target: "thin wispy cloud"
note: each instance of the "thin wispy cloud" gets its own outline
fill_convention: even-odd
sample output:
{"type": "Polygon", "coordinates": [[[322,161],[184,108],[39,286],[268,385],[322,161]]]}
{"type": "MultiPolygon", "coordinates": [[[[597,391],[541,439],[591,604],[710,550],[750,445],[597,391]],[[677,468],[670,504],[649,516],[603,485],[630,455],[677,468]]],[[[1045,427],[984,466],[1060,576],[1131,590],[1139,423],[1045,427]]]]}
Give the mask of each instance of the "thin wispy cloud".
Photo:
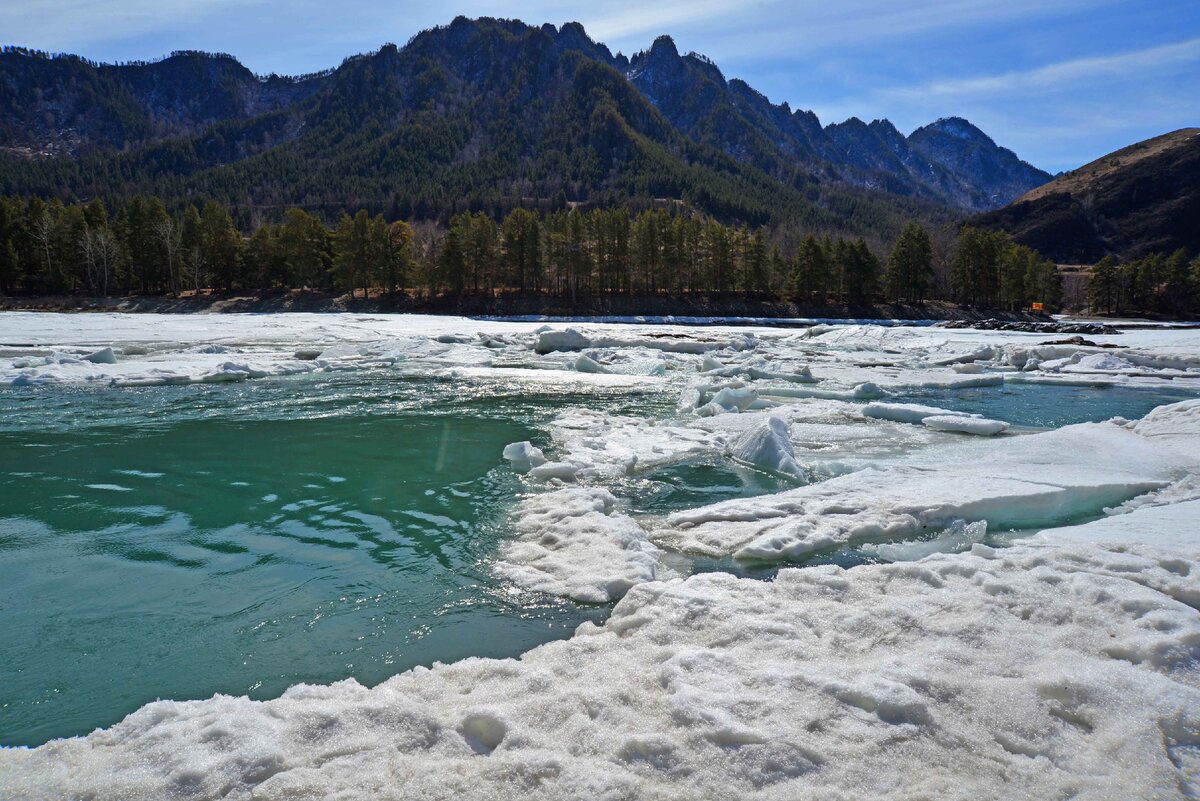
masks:
{"type": "Polygon", "coordinates": [[[33,47],[58,50],[69,48],[84,50],[95,47],[97,43],[161,32],[176,30],[183,26],[193,25],[211,16],[228,12],[246,4],[233,0],[125,0],[121,2],[96,2],[92,0],[44,0],[40,2],[11,2],[5,1],[0,7],[0,28],[5,44],[25,44],[33,47]]]}
{"type": "Polygon", "coordinates": [[[671,32],[674,27],[685,23],[689,26],[703,25],[741,14],[745,8],[755,4],[754,0],[738,2],[731,0],[702,0],[683,6],[641,4],[598,16],[587,15],[581,20],[589,34],[594,40],[605,42],[640,35],[650,36],[671,32]]]}
{"type": "Polygon", "coordinates": [[[1182,64],[1200,62],[1200,37],[1179,42],[1108,56],[1074,59],[1024,71],[1014,71],[992,76],[934,82],[917,88],[900,90],[917,94],[954,95],[969,95],[975,97],[987,94],[1007,93],[1034,89],[1057,88],[1082,81],[1090,81],[1115,75],[1127,79],[1135,77],[1137,73],[1182,64]]]}
{"type": "Polygon", "coordinates": [[[982,29],[999,24],[1033,23],[1121,1],[1073,0],[1013,0],[1003,3],[979,0],[917,0],[899,4],[891,0],[863,0],[859,2],[833,4],[819,0],[803,0],[799,2],[775,2],[756,3],[754,14],[720,18],[717,25],[704,18],[695,21],[681,20],[683,32],[692,34],[706,54],[723,61],[767,62],[863,47],[894,43],[901,47],[909,46],[916,37],[982,29]],[[771,20],[769,25],[762,24],[764,18],[771,20]]]}

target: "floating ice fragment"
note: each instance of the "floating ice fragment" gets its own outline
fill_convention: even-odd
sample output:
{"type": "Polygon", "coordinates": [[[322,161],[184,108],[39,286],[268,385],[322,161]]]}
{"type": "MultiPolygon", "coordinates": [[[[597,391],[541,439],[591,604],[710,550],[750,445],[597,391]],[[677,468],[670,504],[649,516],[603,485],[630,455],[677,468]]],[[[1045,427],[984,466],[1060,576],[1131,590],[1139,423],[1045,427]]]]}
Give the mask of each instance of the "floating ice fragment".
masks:
{"type": "Polygon", "coordinates": [[[806,365],[795,373],[790,373],[766,370],[754,367],[749,367],[746,372],[751,378],[761,380],[780,380],[795,383],[815,383],[819,380],[813,376],[810,367],[806,365]]]}
{"type": "Polygon", "coordinates": [[[922,419],[922,425],[936,430],[986,436],[997,435],[1010,427],[1007,422],[982,418],[966,417],[959,415],[933,415],[922,419]]]}
{"type": "Polygon", "coordinates": [[[560,461],[558,462],[547,462],[533,467],[528,471],[530,476],[538,480],[547,481],[554,479],[565,481],[574,481],[578,473],[585,466],[571,462],[560,461]]]}
{"type": "MultiPolygon", "coordinates": [[[[725,413],[734,413],[744,411],[752,406],[758,399],[757,393],[752,389],[741,386],[727,386],[718,390],[710,400],[697,408],[695,414],[702,417],[707,417],[725,413]]],[[[703,398],[703,394],[699,397],[703,398]]]]}
{"type": "Polygon", "coordinates": [[[985,346],[967,353],[954,355],[931,361],[931,364],[938,366],[944,366],[982,361],[988,361],[995,358],[995,349],[990,346],[985,346]]]}
{"type": "Polygon", "coordinates": [[[969,415],[965,413],[920,404],[890,403],[873,402],[866,405],[862,410],[862,414],[866,417],[904,423],[920,424],[928,417],[978,417],[978,415],[969,415]]]}
{"type": "Polygon", "coordinates": [[[579,372],[585,373],[602,374],[611,374],[613,371],[608,367],[598,362],[585,354],[580,354],[573,364],[574,369],[579,372]]]}
{"type": "Polygon", "coordinates": [[[583,602],[601,603],[621,598],[636,584],[674,577],[674,573],[660,564],[661,551],[650,542],[641,526],[629,516],[614,513],[616,498],[606,490],[600,489],[567,488],[530,497],[520,504],[513,515],[513,526],[522,536],[502,549],[502,560],[495,566],[498,573],[526,588],[570,597],[583,602]]]}
{"type": "Polygon", "coordinates": [[[537,467],[546,463],[546,459],[541,449],[534,446],[528,441],[522,441],[508,444],[503,450],[502,457],[513,463],[514,468],[526,473],[530,468],[537,467]]]}
{"type": "Polygon", "coordinates": [[[114,351],[111,347],[107,347],[100,350],[82,357],[82,360],[96,364],[116,364],[117,362],[114,351]]]}
{"type": "Polygon", "coordinates": [[[729,448],[729,455],[738,461],[774,472],[798,476],[802,474],[802,470],[796,461],[794,449],[789,437],[787,424],[779,417],[769,417],[762,425],[744,432],[731,442],[729,448]]]}
{"type": "Polygon", "coordinates": [[[865,545],[862,550],[873,553],[887,562],[915,561],[935,553],[955,553],[967,550],[972,550],[975,545],[982,542],[987,532],[987,520],[969,522],[960,519],[954,521],[934,538],[929,540],[865,545]]]}
{"type": "Polygon", "coordinates": [[[775,386],[757,387],[758,394],[769,397],[790,398],[810,398],[828,400],[863,400],[888,396],[888,392],[872,382],[865,382],[856,385],[848,390],[825,390],[799,386],[779,387],[775,386]]]}
{"type": "Polygon", "coordinates": [[[539,333],[536,342],[535,351],[540,354],[545,354],[557,351],[577,351],[589,347],[590,340],[572,327],[561,331],[555,330],[549,330],[539,333]]]}

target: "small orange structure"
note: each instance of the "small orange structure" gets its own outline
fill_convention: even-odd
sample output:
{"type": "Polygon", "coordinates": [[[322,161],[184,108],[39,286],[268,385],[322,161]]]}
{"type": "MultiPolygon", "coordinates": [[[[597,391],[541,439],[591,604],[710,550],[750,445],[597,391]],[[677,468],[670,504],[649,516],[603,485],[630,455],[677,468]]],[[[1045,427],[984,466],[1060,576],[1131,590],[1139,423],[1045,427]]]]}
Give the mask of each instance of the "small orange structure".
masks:
{"type": "Polygon", "coordinates": [[[1031,310],[1037,312],[1044,311],[1044,303],[1040,302],[1033,302],[1031,305],[1031,310]]]}

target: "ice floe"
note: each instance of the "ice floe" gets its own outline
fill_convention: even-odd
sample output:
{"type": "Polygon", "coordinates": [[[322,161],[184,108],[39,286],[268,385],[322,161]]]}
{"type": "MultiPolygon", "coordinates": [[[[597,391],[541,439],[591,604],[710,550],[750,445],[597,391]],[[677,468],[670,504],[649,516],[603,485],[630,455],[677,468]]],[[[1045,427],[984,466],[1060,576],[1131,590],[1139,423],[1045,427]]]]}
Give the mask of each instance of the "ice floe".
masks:
{"type": "Polygon", "coordinates": [[[651,532],[655,541],[673,549],[708,556],[726,556],[755,560],[795,559],[817,551],[843,546],[904,539],[949,525],[953,520],[986,521],[992,526],[1022,528],[1049,526],[1089,512],[1095,514],[1145,492],[1165,486],[1200,465],[1200,428],[1189,428],[1199,402],[1185,402],[1161,411],[1160,419],[1147,421],[1140,433],[1114,423],[1078,425],[978,446],[931,448],[905,463],[870,468],[762,498],[740,499],[670,514],[664,526],[651,532]],[[1152,441],[1150,433],[1165,430],[1176,433],[1165,441],[1152,441]]]}

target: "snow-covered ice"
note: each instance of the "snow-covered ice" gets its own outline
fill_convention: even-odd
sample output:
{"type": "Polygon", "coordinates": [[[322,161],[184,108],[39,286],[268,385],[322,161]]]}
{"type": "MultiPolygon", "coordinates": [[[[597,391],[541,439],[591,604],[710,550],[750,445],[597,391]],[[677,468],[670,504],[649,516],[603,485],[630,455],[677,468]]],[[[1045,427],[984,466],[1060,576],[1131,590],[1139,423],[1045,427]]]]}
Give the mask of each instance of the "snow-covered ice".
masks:
{"type": "Polygon", "coordinates": [[[661,551],[650,542],[641,526],[630,517],[615,512],[616,497],[604,489],[569,488],[532,496],[521,502],[514,514],[514,528],[520,537],[505,547],[496,568],[498,573],[526,588],[570,597],[580,601],[599,603],[619,599],[634,585],[670,577],[675,574],[660,563],[661,551]]]}

